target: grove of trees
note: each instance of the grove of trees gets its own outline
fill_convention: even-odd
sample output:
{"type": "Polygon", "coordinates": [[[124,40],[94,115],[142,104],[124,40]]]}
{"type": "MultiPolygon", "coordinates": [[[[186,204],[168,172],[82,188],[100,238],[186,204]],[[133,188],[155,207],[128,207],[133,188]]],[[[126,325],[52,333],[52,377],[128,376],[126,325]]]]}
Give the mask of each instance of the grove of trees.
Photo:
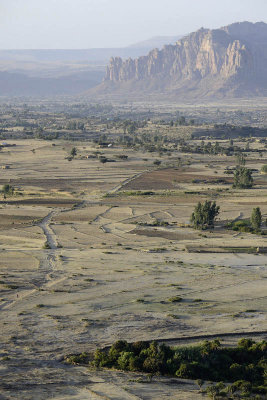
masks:
{"type": "Polygon", "coordinates": [[[245,189],[250,188],[253,186],[253,182],[252,171],[249,169],[243,166],[239,166],[241,165],[237,166],[234,175],[234,182],[233,187],[236,188],[245,189]]]}
{"type": "Polygon", "coordinates": [[[215,219],[218,215],[219,213],[220,207],[216,205],[216,202],[206,201],[203,203],[199,202],[195,208],[194,212],[192,214],[191,218],[191,222],[194,228],[204,230],[204,229],[213,228],[214,226],[215,219]]]}
{"type": "MultiPolygon", "coordinates": [[[[95,353],[93,362],[91,364],[98,368],[113,368],[126,371],[136,371],[148,373],[152,376],[157,374],[173,376],[180,378],[197,380],[197,384],[201,387],[205,381],[220,382],[220,385],[212,386],[206,389],[207,394],[219,395],[231,399],[234,392],[246,392],[246,399],[253,393],[259,394],[259,398],[267,394],[265,382],[267,342],[264,341],[256,343],[251,339],[241,339],[235,347],[222,347],[219,340],[205,341],[199,345],[183,346],[173,348],[166,345],[155,342],[141,342],[131,343],[121,340],[113,344],[109,349],[103,350],[98,349],[95,353]],[[227,387],[223,382],[233,382],[233,384],[227,387]]],[[[73,364],[90,364],[90,359],[88,354],[82,353],[83,354],[66,357],[67,362],[73,364]]]]}

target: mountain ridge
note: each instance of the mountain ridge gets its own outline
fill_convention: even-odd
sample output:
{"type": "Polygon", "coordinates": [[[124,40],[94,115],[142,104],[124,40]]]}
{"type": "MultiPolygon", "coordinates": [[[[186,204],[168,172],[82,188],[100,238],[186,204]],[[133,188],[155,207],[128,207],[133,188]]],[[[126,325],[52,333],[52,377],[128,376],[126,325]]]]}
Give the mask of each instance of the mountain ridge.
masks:
{"type": "Polygon", "coordinates": [[[132,44],[133,45],[128,46],[128,48],[147,48],[151,47],[152,49],[155,48],[160,48],[168,44],[173,44],[186,35],[174,35],[172,36],[156,36],[146,40],[132,44]]]}
{"type": "Polygon", "coordinates": [[[92,91],[97,95],[105,94],[121,96],[129,95],[135,97],[157,95],[168,95],[175,98],[182,96],[186,98],[209,98],[267,96],[267,24],[263,22],[252,23],[248,22],[239,22],[217,29],[208,29],[202,28],[182,38],[173,45],[165,45],[162,50],[154,49],[146,55],[135,59],[129,58],[124,61],[118,57],[111,58],[103,83],[92,91]]]}

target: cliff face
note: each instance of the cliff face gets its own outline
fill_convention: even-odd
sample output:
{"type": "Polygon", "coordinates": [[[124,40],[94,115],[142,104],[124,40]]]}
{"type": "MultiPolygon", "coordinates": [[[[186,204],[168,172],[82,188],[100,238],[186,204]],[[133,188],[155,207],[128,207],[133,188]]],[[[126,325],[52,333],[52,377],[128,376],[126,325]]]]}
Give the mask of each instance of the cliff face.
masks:
{"type": "Polygon", "coordinates": [[[143,92],[150,93],[156,92],[160,93],[181,94],[188,96],[234,96],[256,94],[261,95],[267,95],[267,23],[251,23],[245,22],[235,24],[215,30],[201,29],[180,40],[174,45],[165,46],[162,50],[154,49],[147,55],[134,60],[130,58],[124,62],[121,58],[112,58],[108,67],[103,85],[108,88],[109,84],[112,84],[112,91],[118,90],[123,92],[124,88],[140,94],[143,92]]]}

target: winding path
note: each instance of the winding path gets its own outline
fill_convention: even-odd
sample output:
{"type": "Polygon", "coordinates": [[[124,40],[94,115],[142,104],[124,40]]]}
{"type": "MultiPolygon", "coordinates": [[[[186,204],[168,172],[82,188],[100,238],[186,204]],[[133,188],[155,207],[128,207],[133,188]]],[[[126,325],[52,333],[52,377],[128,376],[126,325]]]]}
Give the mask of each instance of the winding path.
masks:
{"type": "Polygon", "coordinates": [[[46,241],[50,248],[50,249],[54,250],[57,249],[58,245],[55,233],[54,232],[50,226],[51,221],[53,217],[57,214],[58,214],[58,211],[52,211],[43,219],[39,226],[41,227],[43,231],[45,236],[46,236],[46,241]]]}

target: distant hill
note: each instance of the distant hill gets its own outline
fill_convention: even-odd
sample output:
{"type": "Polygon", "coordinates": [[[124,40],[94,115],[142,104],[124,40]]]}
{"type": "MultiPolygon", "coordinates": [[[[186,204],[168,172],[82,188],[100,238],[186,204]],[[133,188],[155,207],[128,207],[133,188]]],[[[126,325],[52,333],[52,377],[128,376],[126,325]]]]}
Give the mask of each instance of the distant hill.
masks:
{"type": "Polygon", "coordinates": [[[40,97],[62,95],[76,95],[83,91],[91,88],[100,83],[104,75],[104,71],[92,71],[84,73],[78,73],[66,76],[48,78],[36,77],[31,77],[21,73],[0,72],[0,96],[10,97],[17,96],[35,96],[40,97]]]}
{"type": "Polygon", "coordinates": [[[19,65],[26,63],[83,63],[92,65],[95,64],[105,65],[109,62],[110,58],[116,55],[122,58],[122,59],[139,57],[145,55],[154,48],[161,48],[167,44],[173,44],[182,37],[181,35],[179,36],[159,36],[122,48],[103,48],[81,49],[47,49],[25,50],[0,50],[0,68],[1,66],[1,62],[6,61],[15,62],[19,65]]]}
{"type": "Polygon", "coordinates": [[[263,22],[254,23],[243,22],[212,30],[203,28],[179,40],[176,44],[164,46],[162,50],[154,49],[148,55],[133,59],[123,60],[119,57],[113,57],[108,66],[104,82],[87,94],[116,96],[116,98],[141,98],[158,96],[162,98],[187,99],[236,97],[267,96],[267,24],[263,22]]]}
{"type": "Polygon", "coordinates": [[[83,62],[89,64],[98,63],[102,64],[108,62],[111,57],[115,54],[123,58],[138,57],[144,54],[146,50],[151,50],[154,46],[149,46],[144,49],[143,47],[134,47],[118,48],[106,48],[84,49],[57,49],[15,50],[0,50],[0,61],[7,60],[19,62],[68,62],[77,63],[83,62]]]}
{"type": "Polygon", "coordinates": [[[183,35],[177,35],[175,36],[160,36],[154,37],[150,39],[140,42],[137,43],[130,46],[128,47],[131,48],[143,48],[151,50],[151,49],[156,48],[161,48],[165,45],[169,44],[173,44],[183,37],[183,35]]]}
{"type": "Polygon", "coordinates": [[[116,54],[123,59],[139,57],[148,53],[155,46],[162,47],[163,42],[168,43],[175,42],[177,37],[158,37],[124,48],[75,49],[57,50],[50,49],[46,50],[0,50],[0,96],[43,96],[66,95],[76,95],[100,84],[104,78],[105,74],[105,68],[112,56],[116,54]]]}

